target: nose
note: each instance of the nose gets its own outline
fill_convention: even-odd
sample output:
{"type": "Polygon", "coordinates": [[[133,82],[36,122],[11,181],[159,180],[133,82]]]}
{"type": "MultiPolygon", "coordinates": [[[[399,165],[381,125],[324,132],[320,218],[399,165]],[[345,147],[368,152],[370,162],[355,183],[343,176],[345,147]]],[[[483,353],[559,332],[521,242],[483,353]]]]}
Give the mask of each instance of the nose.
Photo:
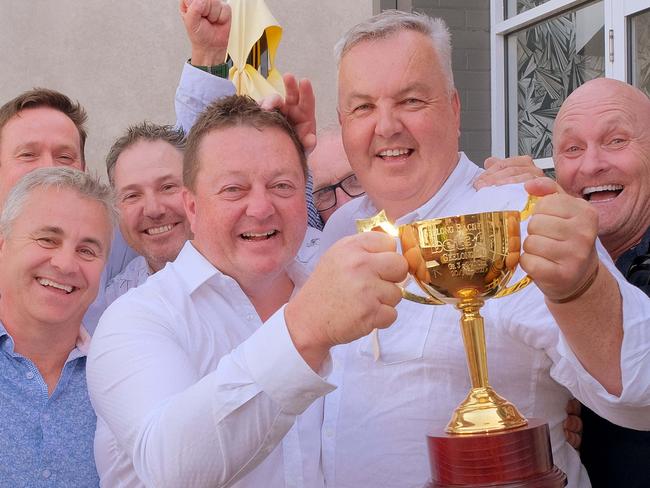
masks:
{"type": "Polygon", "coordinates": [[[50,263],[56,270],[65,275],[71,274],[77,271],[78,265],[76,254],[76,250],[65,246],[63,246],[56,249],[51,256],[50,263]]]}
{"type": "Polygon", "coordinates": [[[246,209],[246,215],[253,217],[259,220],[263,220],[271,216],[276,211],[270,196],[266,190],[259,190],[261,191],[252,190],[249,196],[246,209]]]}
{"type": "Polygon", "coordinates": [[[336,204],[334,208],[335,209],[336,209],[343,205],[352,199],[352,197],[351,197],[340,188],[336,188],[336,204]]]}
{"type": "Polygon", "coordinates": [[[609,165],[605,152],[598,144],[589,144],[586,149],[581,159],[579,170],[583,175],[592,176],[606,171],[609,165]]]}
{"type": "Polygon", "coordinates": [[[38,167],[42,168],[51,167],[57,166],[56,161],[56,160],[52,154],[44,152],[40,156],[38,160],[38,167]]]}
{"type": "Polygon", "coordinates": [[[398,112],[391,107],[387,106],[378,107],[377,112],[377,119],[375,127],[375,134],[383,138],[387,139],[398,133],[402,130],[402,124],[398,112]]]}
{"type": "Polygon", "coordinates": [[[164,215],[165,211],[165,207],[163,203],[159,197],[155,195],[150,194],[144,196],[144,201],[143,214],[147,217],[151,219],[158,219],[164,215]]]}

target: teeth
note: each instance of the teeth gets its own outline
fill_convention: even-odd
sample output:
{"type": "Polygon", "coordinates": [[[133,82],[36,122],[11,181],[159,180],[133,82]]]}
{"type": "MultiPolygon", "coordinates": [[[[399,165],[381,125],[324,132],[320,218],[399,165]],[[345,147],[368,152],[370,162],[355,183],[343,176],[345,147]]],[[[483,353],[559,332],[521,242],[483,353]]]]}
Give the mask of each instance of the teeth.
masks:
{"type": "Polygon", "coordinates": [[[173,224],[169,224],[159,227],[146,229],[145,233],[146,232],[149,235],[155,235],[170,231],[173,228],[173,224]]]}
{"type": "Polygon", "coordinates": [[[388,149],[380,152],[378,156],[385,157],[393,157],[398,156],[405,155],[409,153],[409,149],[401,148],[399,149],[388,149]]]}
{"type": "Polygon", "coordinates": [[[41,285],[45,286],[49,286],[66,291],[67,293],[71,293],[73,289],[73,287],[68,285],[61,284],[45,278],[38,278],[37,280],[41,285]]]}
{"type": "Polygon", "coordinates": [[[589,187],[584,188],[582,192],[584,196],[586,196],[596,192],[605,191],[618,191],[623,190],[623,186],[616,184],[608,184],[610,185],[605,185],[589,187]]]}
{"type": "Polygon", "coordinates": [[[259,238],[270,237],[275,234],[276,230],[274,230],[263,233],[258,233],[248,232],[242,233],[242,237],[247,238],[259,238]]]}

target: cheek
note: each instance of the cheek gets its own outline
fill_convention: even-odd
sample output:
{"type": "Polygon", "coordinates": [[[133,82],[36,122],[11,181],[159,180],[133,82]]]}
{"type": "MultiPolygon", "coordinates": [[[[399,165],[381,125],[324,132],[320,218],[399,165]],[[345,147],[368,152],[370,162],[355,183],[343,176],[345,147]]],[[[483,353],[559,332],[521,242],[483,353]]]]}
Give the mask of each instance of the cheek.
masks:
{"type": "Polygon", "coordinates": [[[120,205],[118,207],[120,215],[120,227],[124,233],[137,234],[138,216],[140,213],[139,209],[137,205],[120,205]]]}

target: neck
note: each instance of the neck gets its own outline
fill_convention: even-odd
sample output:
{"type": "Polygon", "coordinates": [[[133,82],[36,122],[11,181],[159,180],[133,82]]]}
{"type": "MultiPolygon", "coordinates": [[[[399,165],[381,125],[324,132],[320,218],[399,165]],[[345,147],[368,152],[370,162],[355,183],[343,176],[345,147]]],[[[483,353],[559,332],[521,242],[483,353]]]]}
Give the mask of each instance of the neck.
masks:
{"type": "Polygon", "coordinates": [[[643,238],[648,229],[647,227],[638,230],[630,235],[625,235],[624,238],[616,238],[616,233],[609,235],[599,235],[600,240],[610,255],[613,261],[615,261],[628,250],[636,246],[643,238]]]}
{"type": "Polygon", "coordinates": [[[31,323],[7,313],[0,298],[0,318],[5,328],[14,341],[15,347],[15,352],[30,360],[36,366],[48,387],[49,395],[53,392],[59,379],[65,363],[70,353],[75,347],[79,332],[80,324],[68,327],[62,327],[52,324],[43,324],[31,323]]]}
{"type": "Polygon", "coordinates": [[[263,323],[281,307],[288,302],[294,288],[294,284],[291,280],[286,272],[284,272],[274,279],[256,283],[249,286],[240,285],[252,304],[263,323]]]}

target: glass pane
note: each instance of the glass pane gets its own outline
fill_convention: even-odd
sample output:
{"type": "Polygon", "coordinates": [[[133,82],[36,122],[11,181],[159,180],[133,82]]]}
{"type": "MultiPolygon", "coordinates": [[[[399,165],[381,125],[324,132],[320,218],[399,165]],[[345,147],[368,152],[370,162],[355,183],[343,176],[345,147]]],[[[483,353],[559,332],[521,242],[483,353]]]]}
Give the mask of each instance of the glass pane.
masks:
{"type": "Polygon", "coordinates": [[[551,0],[507,0],[506,5],[506,18],[516,15],[540,5],[546,3],[551,0]]]}
{"type": "Polygon", "coordinates": [[[640,89],[650,96],[650,10],[645,11],[630,18],[631,26],[631,39],[632,43],[631,50],[631,64],[632,84],[640,89]]]}
{"type": "Polygon", "coordinates": [[[599,1],[586,7],[570,11],[534,25],[508,37],[508,128],[510,154],[527,154],[535,158],[552,156],[552,127],[559,108],[567,96],[585,81],[604,76],[605,66],[604,17],[603,2],[599,1]]]}

